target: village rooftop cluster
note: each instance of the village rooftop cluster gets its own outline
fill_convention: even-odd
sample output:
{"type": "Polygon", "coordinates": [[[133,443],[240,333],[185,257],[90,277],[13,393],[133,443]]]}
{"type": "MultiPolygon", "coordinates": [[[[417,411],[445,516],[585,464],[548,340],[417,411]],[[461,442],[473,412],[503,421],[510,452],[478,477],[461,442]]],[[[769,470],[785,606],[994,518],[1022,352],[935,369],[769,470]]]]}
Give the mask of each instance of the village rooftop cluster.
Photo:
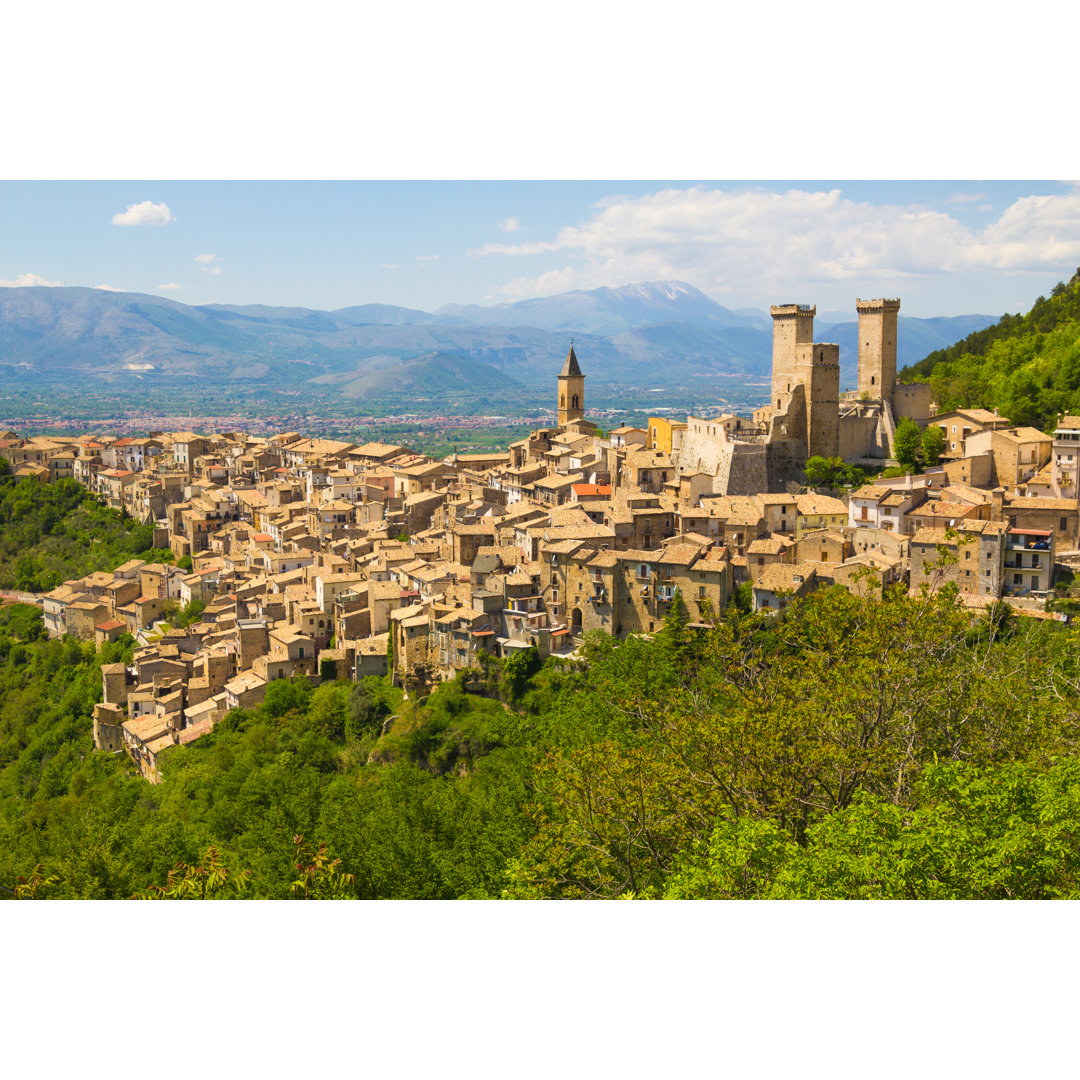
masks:
{"type": "Polygon", "coordinates": [[[750,582],[754,610],[775,612],[824,583],[875,596],[897,582],[915,591],[951,581],[973,607],[1005,599],[1039,615],[1059,560],[1077,548],[1080,418],[1064,416],[1052,437],[981,409],[939,414],[926,387],[896,382],[896,300],[859,301],[859,390],[839,395],[837,346],[813,342],[813,307],[775,306],[772,398],[751,417],[650,417],[647,428],[620,427],[603,435],[585,416],[585,378],[572,344],[557,380],[557,422],[497,452],[432,459],[395,445],[311,439],[302,434],[152,432],[146,437],[21,438],[0,432],[0,451],[18,475],[49,481],[70,477],[155,530],[155,544],[191,566],[138,560],[70,582],[41,596],[47,632],[104,643],[130,632],[138,641],[133,663],[103,666],[103,701],[95,709],[94,742],[101,750],[125,750],[151,782],[160,780],[159,755],[206,734],[232,708],[257,706],[273,679],[354,679],[388,674],[412,692],[478,665],[481,651],[500,658],[535,646],[540,657],[572,655],[591,629],[622,638],[656,632],[679,594],[692,624],[710,625],[742,582],[750,582]],[[803,469],[812,454],[883,465],[900,414],[944,429],[945,460],[922,474],[874,480],[848,494],[807,491],[803,469]],[[173,627],[168,615],[195,600],[205,605],[194,625],[173,627]]]}

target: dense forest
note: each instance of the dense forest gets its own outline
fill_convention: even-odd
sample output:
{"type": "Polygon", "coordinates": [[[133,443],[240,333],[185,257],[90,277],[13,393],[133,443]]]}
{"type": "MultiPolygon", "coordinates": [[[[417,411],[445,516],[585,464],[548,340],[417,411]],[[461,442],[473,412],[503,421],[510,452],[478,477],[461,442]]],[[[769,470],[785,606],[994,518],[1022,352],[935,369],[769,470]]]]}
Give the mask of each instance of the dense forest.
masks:
{"type": "Polygon", "coordinates": [[[1006,608],[975,618],[949,593],[875,603],[827,588],[792,606],[779,623],[731,607],[711,630],[690,627],[679,605],[653,640],[591,637],[580,661],[486,658],[482,668],[408,702],[385,681],[272,684],[259,708],[232,711],[212,734],[163,755],[163,784],[150,786],[123,756],[93,751],[90,714],[100,688],[100,664],[121,659],[132,644],[124,639],[98,652],[76,642],[42,640],[39,613],[19,604],[0,612],[0,896],[110,898],[141,896],[428,898],[734,897],[1029,898],[1080,896],[1080,759],[1077,755],[1078,634],[1058,624],[1016,618],[1006,608]]]}
{"type": "Polygon", "coordinates": [[[131,558],[144,557],[149,561],[172,561],[170,550],[152,550],[153,528],[111,510],[80,484],[70,478],[45,485],[28,478],[14,481],[8,462],[0,457],[0,588],[37,592],[50,590],[63,582],[100,570],[111,570],[131,558]]]}
{"type": "Polygon", "coordinates": [[[1018,425],[1031,425],[1050,432],[1060,412],[1080,413],[1080,268],[1068,283],[1058,282],[1049,297],[1039,297],[1027,314],[1004,315],[995,325],[976,332],[946,349],[938,350],[900,372],[901,380],[930,382],[942,412],[958,408],[996,408],[1018,425]]]}

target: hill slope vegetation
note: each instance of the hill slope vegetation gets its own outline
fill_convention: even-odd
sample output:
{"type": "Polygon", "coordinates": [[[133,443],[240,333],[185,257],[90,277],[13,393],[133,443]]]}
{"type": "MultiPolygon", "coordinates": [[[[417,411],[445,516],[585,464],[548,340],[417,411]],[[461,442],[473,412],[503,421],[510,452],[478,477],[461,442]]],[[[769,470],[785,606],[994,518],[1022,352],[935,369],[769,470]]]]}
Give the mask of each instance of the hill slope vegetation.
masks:
{"type": "Polygon", "coordinates": [[[935,351],[900,373],[902,378],[929,381],[943,411],[969,407],[996,408],[1018,425],[1029,425],[1051,431],[1060,412],[1080,413],[1080,270],[1067,282],[1058,282],[1049,297],[1039,297],[1027,314],[1006,315],[994,325],[975,332],[950,347],[935,351]]]}

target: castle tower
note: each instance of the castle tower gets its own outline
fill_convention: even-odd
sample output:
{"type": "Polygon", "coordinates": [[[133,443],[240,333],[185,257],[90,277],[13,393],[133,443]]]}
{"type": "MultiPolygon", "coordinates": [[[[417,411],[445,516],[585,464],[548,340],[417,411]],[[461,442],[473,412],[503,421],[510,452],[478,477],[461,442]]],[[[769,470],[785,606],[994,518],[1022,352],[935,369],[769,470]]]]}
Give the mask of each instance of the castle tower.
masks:
{"type": "Polygon", "coordinates": [[[835,457],[839,455],[839,344],[801,343],[796,348],[794,382],[803,386],[805,395],[807,456],[835,457]]]}
{"type": "Polygon", "coordinates": [[[891,403],[896,382],[898,313],[901,301],[897,299],[856,300],[856,308],[859,316],[858,367],[858,391],[860,396],[891,403]]]}
{"type": "Polygon", "coordinates": [[[790,392],[795,382],[794,373],[796,362],[796,346],[813,342],[813,323],[817,306],[787,304],[772,306],[770,310],[773,321],[772,385],[772,406],[777,409],[782,396],[790,392]]]}
{"type": "Polygon", "coordinates": [[[571,340],[571,345],[562,370],[558,378],[558,417],[557,426],[561,429],[572,421],[584,419],[584,376],[581,372],[571,340]]]}

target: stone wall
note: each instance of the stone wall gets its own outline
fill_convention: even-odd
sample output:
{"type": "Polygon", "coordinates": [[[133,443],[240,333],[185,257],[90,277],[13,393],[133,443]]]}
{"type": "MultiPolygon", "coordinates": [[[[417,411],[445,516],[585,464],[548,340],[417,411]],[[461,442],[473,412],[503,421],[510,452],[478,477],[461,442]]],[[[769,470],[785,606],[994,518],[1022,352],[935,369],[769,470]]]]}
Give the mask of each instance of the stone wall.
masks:
{"type": "Polygon", "coordinates": [[[858,460],[862,458],[881,456],[878,444],[879,415],[868,410],[850,411],[841,416],[839,422],[839,456],[846,461],[858,460]]]}
{"type": "Polygon", "coordinates": [[[920,427],[925,427],[931,416],[932,391],[929,384],[912,383],[914,384],[896,383],[892,396],[892,408],[895,416],[906,416],[918,423],[920,427]]]}

